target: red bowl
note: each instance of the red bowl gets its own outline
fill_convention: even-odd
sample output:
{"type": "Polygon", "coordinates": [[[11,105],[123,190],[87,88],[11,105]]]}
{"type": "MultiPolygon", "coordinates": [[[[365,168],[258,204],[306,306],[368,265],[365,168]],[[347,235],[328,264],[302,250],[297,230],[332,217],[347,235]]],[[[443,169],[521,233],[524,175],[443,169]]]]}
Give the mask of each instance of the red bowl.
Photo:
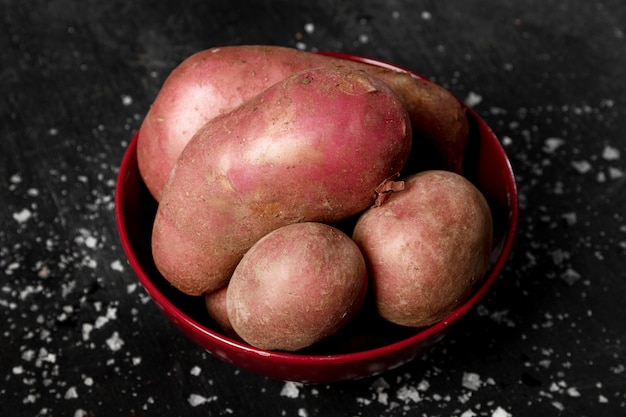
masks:
{"type": "MultiPolygon", "coordinates": [[[[132,140],[122,160],[116,186],[115,209],[118,231],[123,249],[135,274],[154,301],[180,331],[214,356],[242,369],[278,379],[314,383],[327,383],[371,376],[407,363],[444,337],[450,327],[476,305],[489,289],[503,268],[512,249],[518,221],[518,198],[515,178],[508,159],[498,139],[484,121],[472,109],[466,108],[472,129],[471,143],[474,148],[472,162],[473,169],[467,175],[483,193],[491,205],[494,221],[495,244],[492,255],[492,263],[485,279],[474,295],[448,317],[435,325],[422,329],[403,329],[381,325],[373,339],[355,349],[343,339],[341,350],[328,341],[321,349],[297,353],[274,352],[256,348],[224,335],[206,313],[203,298],[184,295],[169,284],[158,272],[153,262],[150,248],[151,230],[157,204],[148,191],[138,171],[136,150],[137,134],[132,140]]],[[[335,57],[406,71],[386,63],[358,56],[332,53],[335,57]]]]}

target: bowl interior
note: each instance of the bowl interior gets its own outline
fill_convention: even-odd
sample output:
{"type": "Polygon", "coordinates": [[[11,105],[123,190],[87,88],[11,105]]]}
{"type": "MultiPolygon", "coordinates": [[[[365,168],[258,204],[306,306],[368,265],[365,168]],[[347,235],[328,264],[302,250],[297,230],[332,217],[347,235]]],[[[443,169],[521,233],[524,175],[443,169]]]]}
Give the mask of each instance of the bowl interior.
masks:
{"type": "MultiPolygon", "coordinates": [[[[308,350],[298,353],[269,352],[257,349],[223,335],[206,312],[203,298],[185,295],[170,285],[157,270],[152,259],[150,244],[152,225],[157,205],[142,180],[137,166],[136,149],[137,134],[132,140],[121,163],[116,191],[116,217],[121,243],[133,270],[154,301],[175,325],[190,338],[213,354],[236,365],[283,379],[325,382],[369,375],[410,360],[422,350],[441,338],[450,326],[476,304],[489,288],[501,271],[512,248],[517,226],[517,193],[514,175],[504,150],[491,130],[472,109],[467,108],[471,129],[471,137],[466,166],[466,176],[483,192],[491,207],[494,220],[494,246],[491,266],[482,284],[470,299],[446,319],[426,329],[409,329],[390,325],[377,320],[374,314],[363,313],[363,320],[355,322],[357,337],[330,339],[308,350]],[[312,376],[307,374],[310,365],[323,364],[322,368],[332,366],[334,362],[342,367],[341,373],[326,372],[312,376]],[[372,327],[376,328],[375,337],[367,337],[372,327]],[[258,362],[269,362],[271,366],[258,365],[258,362]],[[358,326],[362,326],[364,331],[359,332],[358,326]]],[[[330,54],[338,57],[392,68],[396,67],[366,58],[342,54],[330,54]]]]}

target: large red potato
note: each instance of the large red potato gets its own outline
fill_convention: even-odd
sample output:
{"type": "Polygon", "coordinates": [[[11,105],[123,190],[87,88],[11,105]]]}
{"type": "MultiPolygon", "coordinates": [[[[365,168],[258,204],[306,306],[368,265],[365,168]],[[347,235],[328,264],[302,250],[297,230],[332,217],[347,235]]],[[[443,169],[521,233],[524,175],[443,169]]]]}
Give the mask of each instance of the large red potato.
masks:
{"type": "Polygon", "coordinates": [[[489,264],[492,245],[492,219],[490,209],[484,197],[476,187],[462,176],[446,171],[427,171],[405,178],[405,190],[392,194],[382,206],[369,208],[359,219],[353,231],[353,238],[363,252],[369,271],[372,289],[379,315],[396,324],[417,327],[427,326],[443,319],[450,314],[471,295],[477,283],[481,281],[489,264]]]}
{"type": "Polygon", "coordinates": [[[302,70],[328,66],[348,67],[361,69],[387,83],[399,97],[409,114],[416,143],[413,150],[412,165],[420,165],[427,159],[431,164],[460,173],[463,168],[463,156],[469,131],[465,111],[459,101],[447,90],[429,81],[412,76],[408,73],[284,47],[243,45],[214,48],[199,52],[189,57],[173,70],[166,80],[146,115],[139,131],[137,147],[139,170],[148,188],[158,202],[161,198],[162,190],[176,160],[185,146],[200,127],[213,118],[229,111],[287,77],[302,70]]]}
{"type": "Polygon", "coordinates": [[[403,167],[411,147],[411,127],[405,110],[395,95],[385,84],[361,71],[337,68],[322,68],[298,73],[279,83],[232,111],[211,120],[200,129],[181,154],[165,187],[155,218],[152,239],[152,250],[155,263],[165,278],[183,292],[194,295],[213,291],[225,285],[243,254],[260,238],[271,231],[287,224],[305,221],[334,222],[362,211],[375,201],[377,187],[389,177],[394,177],[403,167]]]}
{"type": "Polygon", "coordinates": [[[245,255],[233,273],[226,295],[228,317],[233,328],[244,341],[256,347],[269,350],[297,351],[307,347],[335,333],[352,319],[362,304],[367,291],[368,279],[364,258],[356,245],[346,234],[326,224],[306,222],[286,226],[271,232],[256,243],[245,255]]]}

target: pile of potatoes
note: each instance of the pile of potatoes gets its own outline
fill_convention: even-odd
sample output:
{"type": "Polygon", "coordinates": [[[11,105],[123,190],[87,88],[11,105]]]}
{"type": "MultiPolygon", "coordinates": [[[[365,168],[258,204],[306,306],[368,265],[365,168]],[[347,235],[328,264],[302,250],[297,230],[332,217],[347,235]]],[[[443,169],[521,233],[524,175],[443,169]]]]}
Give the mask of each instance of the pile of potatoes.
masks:
{"type": "Polygon", "coordinates": [[[207,311],[224,332],[257,348],[298,352],[336,334],[357,316],[368,298],[372,300],[377,315],[398,326],[425,327],[443,319],[468,298],[487,271],[492,247],[492,220],[489,206],[480,191],[462,175],[469,132],[464,106],[443,87],[403,71],[277,46],[231,46],[204,50],[186,59],[170,73],[144,120],[138,134],[137,153],[140,175],[158,203],[152,234],[152,254],[158,270],[175,287],[186,294],[204,297],[207,311]]]}

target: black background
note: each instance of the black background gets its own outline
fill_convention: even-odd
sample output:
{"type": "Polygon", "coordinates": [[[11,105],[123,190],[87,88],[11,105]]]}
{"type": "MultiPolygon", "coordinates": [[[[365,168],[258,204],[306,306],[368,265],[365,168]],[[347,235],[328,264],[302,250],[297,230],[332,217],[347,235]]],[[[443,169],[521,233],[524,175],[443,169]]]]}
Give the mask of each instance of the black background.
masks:
{"type": "Polygon", "coordinates": [[[130,415],[171,416],[492,416],[616,416],[626,414],[626,219],[626,5],[622,0],[380,1],[187,1],[0,0],[0,416],[93,416],[130,415]],[[113,198],[117,171],[126,147],[168,73],[188,55],[205,48],[233,44],[271,44],[365,55],[409,68],[443,85],[476,109],[501,139],[517,175],[521,215],[519,235],[508,266],[480,306],[460,322],[442,343],[411,363],[377,377],[332,385],[297,385],[249,374],[215,359],[182,336],[149,299],[128,266],[116,233],[113,198]]]}

